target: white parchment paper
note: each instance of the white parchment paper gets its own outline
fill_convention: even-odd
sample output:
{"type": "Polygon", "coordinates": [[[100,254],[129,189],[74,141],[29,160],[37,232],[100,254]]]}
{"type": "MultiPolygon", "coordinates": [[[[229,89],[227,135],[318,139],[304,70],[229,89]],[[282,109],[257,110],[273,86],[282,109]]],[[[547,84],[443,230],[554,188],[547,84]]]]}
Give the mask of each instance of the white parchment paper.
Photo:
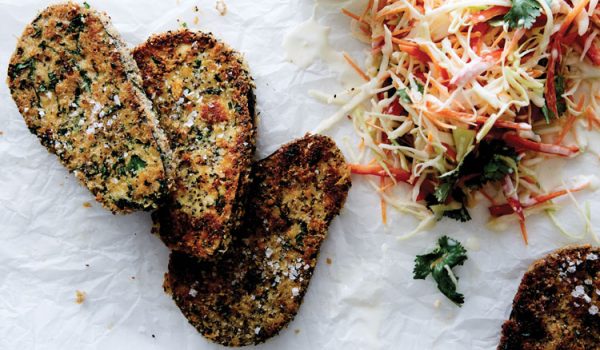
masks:
{"type": "MultiPolygon", "coordinates": [[[[163,275],[167,268],[168,251],[158,239],[150,234],[150,214],[115,216],[103,209],[83,186],[59,164],[27,129],[10,96],[5,83],[1,83],[0,94],[0,349],[218,349],[222,347],[209,343],[189,325],[170,297],[162,292],[163,275]],[[83,304],[76,303],[76,290],[86,294],[83,304]]],[[[472,210],[474,221],[464,224],[446,220],[430,231],[405,242],[396,240],[416,223],[413,219],[391,211],[388,227],[381,225],[379,201],[364,179],[356,178],[346,206],[332,226],[321,253],[319,264],[298,316],[281,334],[256,349],[495,349],[502,321],[509,316],[511,302],[523,273],[532,261],[556,248],[572,243],[595,242],[588,236],[580,240],[567,239],[543,216],[528,219],[530,246],[524,246],[515,222],[504,232],[493,232],[484,227],[488,216],[485,206],[472,210]],[[462,308],[455,307],[438,292],[433,282],[412,280],[414,255],[426,252],[443,233],[463,241],[469,251],[469,260],[456,270],[466,301],[462,308]]],[[[342,6],[354,6],[346,1],[322,0],[314,12],[313,0],[225,0],[227,15],[217,13],[215,0],[89,0],[93,7],[108,12],[127,42],[132,46],[143,42],[150,34],[176,28],[184,21],[190,28],[210,31],[244,53],[256,80],[259,112],[258,156],[265,156],[284,143],[311,130],[337,109],[321,104],[307,94],[311,88],[331,93],[342,89],[334,72],[320,59],[303,69],[287,61],[282,44],[286,34],[315,14],[317,23],[331,28],[329,38],[332,48],[348,52],[360,62],[367,49],[349,36],[349,20],[338,12],[342,6]]],[[[8,60],[23,29],[49,1],[19,0],[0,0],[0,72],[5,80],[8,60]]],[[[575,161],[553,161],[542,169],[546,180],[557,184],[575,174],[595,174],[600,167],[597,155],[588,154],[575,161]]],[[[571,204],[557,215],[563,225],[575,233],[583,233],[583,222],[571,204]]],[[[330,131],[348,156],[349,146],[356,143],[348,124],[330,131]]],[[[580,203],[590,202],[594,227],[600,223],[598,194],[589,192],[576,195],[580,203]]]]}

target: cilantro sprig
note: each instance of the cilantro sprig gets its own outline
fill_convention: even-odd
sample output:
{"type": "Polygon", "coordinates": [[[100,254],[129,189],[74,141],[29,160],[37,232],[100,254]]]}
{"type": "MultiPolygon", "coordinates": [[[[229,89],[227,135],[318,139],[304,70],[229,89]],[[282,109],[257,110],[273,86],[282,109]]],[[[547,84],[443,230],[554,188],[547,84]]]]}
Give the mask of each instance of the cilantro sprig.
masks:
{"type": "Polygon", "coordinates": [[[467,155],[454,171],[441,178],[439,183],[431,195],[426,198],[428,207],[439,217],[448,217],[463,222],[470,221],[471,217],[466,207],[468,190],[478,189],[488,183],[502,180],[507,174],[511,174],[519,156],[516,151],[501,140],[483,140],[474,150],[467,155]]]}
{"type": "Polygon", "coordinates": [[[413,271],[414,279],[424,279],[431,274],[436,283],[439,290],[449,299],[460,307],[464,302],[464,298],[463,294],[457,292],[457,285],[454,281],[458,281],[451,269],[462,264],[467,260],[466,250],[461,243],[447,236],[443,236],[438,241],[438,246],[431,252],[427,254],[417,256],[415,260],[415,266],[413,271]]]}
{"type": "Polygon", "coordinates": [[[508,13],[505,15],[504,20],[508,25],[510,29],[521,28],[530,29],[533,25],[538,17],[541,13],[541,7],[537,0],[511,0],[512,6],[508,13]]]}

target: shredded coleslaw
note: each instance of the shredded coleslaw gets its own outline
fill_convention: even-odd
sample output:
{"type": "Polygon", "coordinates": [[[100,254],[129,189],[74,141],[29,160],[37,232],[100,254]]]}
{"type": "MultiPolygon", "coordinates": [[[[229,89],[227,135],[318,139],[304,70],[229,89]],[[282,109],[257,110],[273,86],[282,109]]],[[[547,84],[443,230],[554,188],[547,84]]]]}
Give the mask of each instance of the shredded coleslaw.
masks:
{"type": "Polygon", "coordinates": [[[590,181],[550,191],[540,185],[534,168],[548,157],[575,157],[584,150],[575,134],[579,126],[591,130],[600,128],[600,11],[597,0],[370,0],[362,13],[341,10],[352,19],[352,31],[358,38],[372,47],[364,70],[348,56],[343,56],[365,81],[362,85],[337,96],[344,103],[337,112],[318,127],[318,133],[349,117],[361,141],[359,148],[371,155],[369,161],[350,165],[353,173],[380,177],[379,185],[375,188],[381,196],[383,218],[385,222],[387,205],[415,216],[423,222],[409,236],[445,216],[463,221],[470,220],[468,206],[479,192],[489,201],[489,211],[494,220],[511,215],[518,216],[524,240],[527,244],[526,216],[537,209],[549,208],[553,199],[590,187],[590,181]],[[401,184],[413,187],[411,201],[402,201],[390,194],[390,188],[401,184]]]}

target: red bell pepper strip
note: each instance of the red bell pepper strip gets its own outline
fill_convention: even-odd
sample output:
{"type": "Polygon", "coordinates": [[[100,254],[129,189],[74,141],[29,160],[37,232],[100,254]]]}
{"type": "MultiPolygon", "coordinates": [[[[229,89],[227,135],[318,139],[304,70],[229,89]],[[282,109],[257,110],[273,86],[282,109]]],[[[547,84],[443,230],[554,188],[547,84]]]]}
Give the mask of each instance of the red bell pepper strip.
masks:
{"type": "MultiPolygon", "coordinates": [[[[599,66],[600,66],[600,48],[593,42],[592,41],[591,45],[586,53],[586,56],[591,60],[594,65],[599,66]]],[[[584,48],[586,43],[588,40],[590,36],[590,34],[585,34],[582,36],[577,38],[578,43],[580,44],[582,48],[584,48]]]]}
{"type": "Polygon", "coordinates": [[[536,142],[526,139],[522,138],[517,135],[513,133],[505,133],[503,137],[504,141],[510,146],[517,148],[543,153],[565,157],[572,156],[579,152],[579,147],[575,146],[565,146],[550,144],[536,142]]]}
{"type": "MultiPolygon", "coordinates": [[[[389,175],[382,166],[376,164],[372,165],[350,164],[350,169],[352,174],[368,175],[372,175],[382,177],[389,177],[389,175]]],[[[397,182],[398,181],[410,183],[411,173],[405,170],[399,168],[389,167],[387,168],[397,182]]]]}
{"type": "MultiPolygon", "coordinates": [[[[568,190],[565,189],[534,197],[528,202],[530,203],[523,204],[523,208],[528,208],[545,203],[549,201],[559,197],[567,194],[581,191],[587,187],[590,183],[586,183],[578,187],[568,190]]],[[[499,217],[507,215],[513,214],[514,212],[512,208],[509,204],[503,204],[501,205],[494,205],[488,208],[491,215],[495,217],[499,217]]]]}

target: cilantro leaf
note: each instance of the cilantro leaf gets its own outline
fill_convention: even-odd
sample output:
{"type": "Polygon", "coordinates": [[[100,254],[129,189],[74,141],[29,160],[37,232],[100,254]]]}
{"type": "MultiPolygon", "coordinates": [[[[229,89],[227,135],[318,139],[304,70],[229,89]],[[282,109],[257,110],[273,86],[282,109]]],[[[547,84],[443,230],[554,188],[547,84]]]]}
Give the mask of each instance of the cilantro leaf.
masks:
{"type": "Polygon", "coordinates": [[[426,198],[427,206],[435,213],[438,218],[447,217],[463,222],[470,221],[471,217],[466,207],[467,201],[467,192],[471,189],[477,189],[490,182],[500,181],[508,174],[512,173],[514,167],[518,160],[518,155],[514,148],[510,147],[500,140],[487,141],[483,140],[475,149],[467,154],[457,168],[439,179],[439,183],[431,195],[426,198]]]}
{"type": "Polygon", "coordinates": [[[408,103],[412,103],[412,101],[406,89],[407,88],[405,88],[397,90],[397,94],[403,102],[408,103]]]}
{"type": "Polygon", "coordinates": [[[438,202],[439,203],[445,203],[452,189],[452,184],[448,182],[446,182],[441,184],[434,190],[434,195],[438,202]]]}
{"type": "Polygon", "coordinates": [[[541,13],[541,8],[539,4],[536,0],[511,0],[512,6],[508,13],[505,15],[504,20],[508,25],[510,29],[521,28],[530,29],[533,25],[538,17],[541,13]]]}
{"type": "Polygon", "coordinates": [[[418,91],[422,94],[424,93],[424,85],[418,82],[416,82],[417,87],[418,91]]]}
{"type": "Polygon", "coordinates": [[[464,204],[463,203],[460,209],[450,210],[448,210],[443,213],[443,216],[462,222],[467,222],[471,220],[472,218],[464,204]]]}
{"type": "Polygon", "coordinates": [[[555,86],[557,101],[557,110],[560,118],[567,110],[567,107],[565,99],[563,96],[565,92],[565,81],[564,77],[560,75],[556,75],[555,78],[555,86]]]}
{"type": "Polygon", "coordinates": [[[467,260],[466,250],[458,241],[443,235],[438,241],[438,246],[430,253],[422,255],[418,255],[415,260],[415,266],[413,272],[413,279],[425,279],[430,273],[436,282],[439,290],[447,297],[460,307],[464,302],[464,296],[457,292],[457,286],[450,274],[451,269],[462,264],[467,260]]]}
{"type": "Polygon", "coordinates": [[[470,153],[465,159],[461,167],[461,176],[476,175],[480,175],[465,181],[465,186],[473,188],[479,188],[487,183],[503,179],[505,175],[509,174],[512,170],[508,164],[506,159],[511,159],[516,163],[518,160],[518,154],[514,149],[501,140],[494,140],[490,141],[482,141],[477,148],[475,152],[470,153]]]}

